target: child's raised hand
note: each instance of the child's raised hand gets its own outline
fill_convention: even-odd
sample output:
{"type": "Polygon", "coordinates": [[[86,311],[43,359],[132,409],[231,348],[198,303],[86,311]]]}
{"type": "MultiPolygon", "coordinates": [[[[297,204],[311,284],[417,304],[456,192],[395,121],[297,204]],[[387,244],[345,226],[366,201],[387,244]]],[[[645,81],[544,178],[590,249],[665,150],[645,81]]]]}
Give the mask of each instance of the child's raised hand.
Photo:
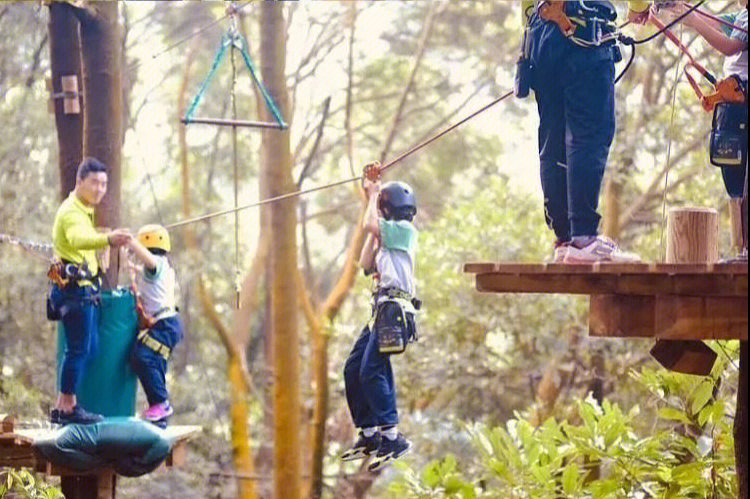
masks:
{"type": "Polygon", "coordinates": [[[364,178],[363,182],[363,186],[367,194],[368,198],[374,196],[372,195],[377,195],[380,189],[380,181],[378,180],[374,181],[367,178],[364,178]]]}
{"type": "MultiPolygon", "coordinates": [[[[659,9],[659,13],[665,23],[670,23],[687,12],[692,6],[680,1],[670,2],[659,9]]],[[[691,26],[695,16],[694,12],[689,14],[680,21],[689,26],[691,26]]]]}

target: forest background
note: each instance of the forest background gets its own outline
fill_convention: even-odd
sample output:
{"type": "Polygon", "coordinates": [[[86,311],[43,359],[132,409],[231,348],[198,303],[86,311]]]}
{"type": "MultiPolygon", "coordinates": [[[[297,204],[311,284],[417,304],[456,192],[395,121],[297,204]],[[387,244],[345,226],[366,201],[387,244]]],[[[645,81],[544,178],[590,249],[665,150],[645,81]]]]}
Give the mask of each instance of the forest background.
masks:
{"type": "MultiPolygon", "coordinates": [[[[201,424],[186,468],[120,482],[121,497],[226,497],[292,497],[281,492],[278,477],[293,477],[304,495],[331,497],[606,497],[610,494],[649,497],[687,491],[694,497],[731,497],[736,491],[731,430],[737,383],[737,344],[712,343],[721,356],[711,376],[706,380],[666,373],[647,355],[652,342],[588,339],[586,299],[576,297],[479,295],[460,267],[467,261],[540,261],[551,255],[553,236],[544,223],[536,150],[537,116],[533,99],[505,101],[392,169],[385,178],[405,180],[415,187],[419,202],[418,290],[425,307],[419,319],[421,341],[395,360],[403,432],[414,441],[414,452],[401,464],[374,476],[336,458],[354,436],[343,393],[342,362],[369,313],[370,282],[351,265],[361,241],[362,194],[354,184],[305,196],[292,206],[296,281],[284,290],[296,308],[291,316],[295,363],[285,364],[272,338],[274,231],[269,208],[244,210],[239,216],[239,263],[235,264],[234,217],[226,216],[173,231],[173,258],[181,282],[180,304],[187,334],[171,361],[168,380],[176,413],[172,424],[201,424]],[[280,440],[278,397],[298,393],[293,439],[280,440]],[[281,463],[274,458],[274,441],[295,442],[299,460],[281,463]],[[235,275],[243,275],[243,311],[235,312],[235,275]],[[292,385],[280,387],[274,376],[290,367],[292,385]]],[[[283,20],[275,41],[283,46],[281,81],[289,96],[281,104],[290,124],[287,173],[295,186],[306,188],[360,174],[363,163],[391,158],[511,88],[520,37],[520,5],[517,1],[431,2],[285,2],[274,7],[283,20]]],[[[121,218],[132,229],[151,222],[167,223],[232,206],[234,179],[230,130],[178,124],[185,108],[208,71],[228,21],[210,24],[224,15],[226,4],[215,2],[121,2],[118,15],[122,31],[123,122],[121,218]]],[[[685,62],[674,48],[660,39],[639,48],[634,65],[617,87],[618,126],[602,193],[603,231],[652,262],[663,259],[664,208],[685,205],[713,207],[722,213],[721,251],[730,254],[726,195],[717,169],[708,166],[705,148],[710,122],[677,69],[685,62]]],[[[1,2],[0,7],[0,200],[0,232],[47,242],[61,192],[54,116],[48,112],[49,9],[37,2],[1,2]]],[[[41,424],[55,398],[54,327],[43,315],[45,265],[12,247],[0,246],[0,412],[41,424]]],[[[265,198],[275,159],[260,132],[243,130],[238,134],[240,203],[265,198]]],[[[260,22],[269,6],[258,3],[241,9],[238,26],[248,39],[252,56],[266,71],[262,39],[273,35],[260,22]]],[[[227,63],[207,93],[201,115],[229,118],[231,74],[227,63]]],[[[237,115],[251,119],[259,115],[257,96],[246,73],[238,72],[237,115]]],[[[721,57],[688,32],[676,31],[709,69],[721,75],[721,57]]],[[[707,5],[714,12],[733,11],[735,2],[712,0],[707,5]]],[[[632,29],[637,38],[650,31],[632,29]]]]}

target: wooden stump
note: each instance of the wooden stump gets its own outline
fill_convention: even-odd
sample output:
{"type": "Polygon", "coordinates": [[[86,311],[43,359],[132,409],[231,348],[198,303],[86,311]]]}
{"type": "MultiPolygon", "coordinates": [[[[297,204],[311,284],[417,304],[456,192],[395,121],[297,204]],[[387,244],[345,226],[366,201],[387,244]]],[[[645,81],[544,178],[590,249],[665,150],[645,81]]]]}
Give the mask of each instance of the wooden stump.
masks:
{"type": "MultiPolygon", "coordinates": [[[[667,227],[667,246],[666,263],[683,263],[687,264],[708,263],[715,263],[719,257],[718,244],[719,222],[717,210],[702,208],[674,208],[669,211],[667,227]]],[[[716,353],[700,341],[683,341],[658,340],[650,353],[665,368],[686,374],[709,375],[716,359],[716,353]]]]}
{"type": "Polygon", "coordinates": [[[674,208],[669,210],[667,228],[667,246],[666,263],[713,263],[719,260],[718,241],[719,218],[716,210],[703,208],[674,208]]]}

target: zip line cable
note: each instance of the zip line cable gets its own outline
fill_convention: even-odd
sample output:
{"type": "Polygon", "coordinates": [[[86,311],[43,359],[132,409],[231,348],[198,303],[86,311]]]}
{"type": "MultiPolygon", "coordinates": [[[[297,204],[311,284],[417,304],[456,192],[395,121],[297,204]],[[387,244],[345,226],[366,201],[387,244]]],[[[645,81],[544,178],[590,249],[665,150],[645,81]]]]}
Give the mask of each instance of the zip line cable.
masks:
{"type": "MultiPolygon", "coordinates": [[[[360,175],[323,185],[303,190],[295,191],[268,198],[255,202],[239,206],[210,213],[200,216],[176,222],[166,226],[167,229],[171,229],[202,221],[247,209],[285,200],[291,198],[335,187],[356,181],[361,181],[364,176],[360,175]]],[[[386,171],[407,157],[421,149],[502,101],[513,95],[513,91],[509,91],[451,126],[413,147],[380,167],[380,171],[386,171]]]]}
{"type": "Polygon", "coordinates": [[[667,31],[696,10],[708,0],[701,0],[684,13],[679,16],[658,31],[647,37],[639,40],[635,40],[628,37],[623,37],[623,43],[630,45],[630,44],[637,45],[643,44],[651,41],[667,31]]]}
{"type": "Polygon", "coordinates": [[[174,42],[162,50],[152,55],[152,59],[155,59],[170,51],[218,24],[242,11],[246,7],[251,4],[255,0],[250,0],[238,6],[234,2],[226,9],[227,11],[225,15],[203,26],[198,28],[188,35],[174,42]]]}

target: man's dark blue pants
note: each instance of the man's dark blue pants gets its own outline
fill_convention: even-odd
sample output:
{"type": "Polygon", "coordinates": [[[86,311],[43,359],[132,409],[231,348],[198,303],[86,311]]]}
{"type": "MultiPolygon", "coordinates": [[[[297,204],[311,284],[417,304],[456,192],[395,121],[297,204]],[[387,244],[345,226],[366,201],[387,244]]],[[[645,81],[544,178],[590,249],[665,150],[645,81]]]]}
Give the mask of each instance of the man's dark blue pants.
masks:
{"type": "Polygon", "coordinates": [[[398,416],[396,400],[396,392],[390,357],[379,352],[376,334],[366,325],[354,346],[345,364],[344,371],[345,384],[347,401],[354,424],[358,428],[394,425],[398,424],[398,416]]]}
{"type": "Polygon", "coordinates": [[[76,395],[87,361],[96,353],[98,346],[98,326],[100,306],[99,305],[98,294],[91,286],[79,287],[72,285],[63,290],[55,287],[52,293],[61,310],[61,320],[64,326],[66,342],[60,374],[60,392],[67,395],[76,395]]]}
{"type": "Polygon", "coordinates": [[[615,131],[614,54],[612,46],[585,48],[576,45],[564,37],[557,26],[534,15],[529,30],[529,56],[533,65],[532,87],[535,93],[540,119],[538,139],[546,221],[560,241],[568,241],[571,237],[597,235],[600,216],[597,212],[599,194],[610,147],[615,131]]]}
{"type": "MultiPolygon", "coordinates": [[[[167,360],[140,341],[136,341],[131,354],[131,364],[139,379],[146,395],[149,405],[163,403],[169,399],[169,394],[166,385],[167,360]]],[[[182,327],[178,315],[157,321],[147,334],[172,350],[182,338],[182,327]]]]}

